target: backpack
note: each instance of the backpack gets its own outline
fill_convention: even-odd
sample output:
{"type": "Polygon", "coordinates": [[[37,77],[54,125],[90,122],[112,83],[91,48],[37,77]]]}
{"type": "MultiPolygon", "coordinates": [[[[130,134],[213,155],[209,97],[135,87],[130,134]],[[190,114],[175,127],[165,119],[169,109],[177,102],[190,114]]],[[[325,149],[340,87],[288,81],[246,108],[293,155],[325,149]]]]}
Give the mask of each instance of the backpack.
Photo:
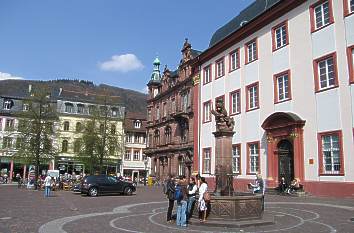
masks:
{"type": "Polygon", "coordinates": [[[182,187],[179,185],[178,184],[175,190],[174,199],[178,201],[181,201],[183,198],[182,187]]]}

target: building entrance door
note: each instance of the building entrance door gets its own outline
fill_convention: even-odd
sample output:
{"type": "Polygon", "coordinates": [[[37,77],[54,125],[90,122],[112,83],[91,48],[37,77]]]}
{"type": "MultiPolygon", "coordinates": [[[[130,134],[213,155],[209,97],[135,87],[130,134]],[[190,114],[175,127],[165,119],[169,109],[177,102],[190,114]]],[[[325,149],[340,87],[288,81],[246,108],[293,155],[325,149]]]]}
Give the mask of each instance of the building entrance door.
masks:
{"type": "Polygon", "coordinates": [[[285,181],[287,185],[288,186],[294,178],[294,166],[293,149],[293,145],[287,140],[283,140],[279,142],[278,147],[278,154],[279,158],[278,159],[279,163],[278,170],[279,174],[279,178],[280,180],[283,176],[285,179],[285,181]]]}

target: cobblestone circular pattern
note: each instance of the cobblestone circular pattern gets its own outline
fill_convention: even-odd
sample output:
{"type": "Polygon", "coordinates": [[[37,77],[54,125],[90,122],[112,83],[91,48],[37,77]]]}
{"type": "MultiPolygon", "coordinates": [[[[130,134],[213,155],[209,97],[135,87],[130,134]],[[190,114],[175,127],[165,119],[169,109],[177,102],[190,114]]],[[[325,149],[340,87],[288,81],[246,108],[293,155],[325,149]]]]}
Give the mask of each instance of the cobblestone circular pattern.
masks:
{"type": "Polygon", "coordinates": [[[179,228],[175,225],[169,224],[165,222],[166,208],[166,202],[150,202],[146,203],[140,203],[122,206],[115,208],[110,212],[95,213],[73,216],[57,219],[42,225],[39,230],[39,233],[67,233],[63,228],[65,224],[87,218],[108,215],[120,215],[111,220],[108,224],[118,232],[153,232],[157,231],[164,232],[226,232],[306,232],[305,229],[316,229],[315,232],[337,232],[336,226],[325,223],[320,218],[320,214],[311,210],[302,209],[303,206],[318,206],[332,208],[339,208],[345,210],[354,211],[353,207],[335,205],[319,203],[302,203],[280,202],[270,202],[266,203],[266,208],[265,213],[275,216],[275,224],[261,227],[233,228],[223,228],[199,226],[191,225],[186,228],[179,228]],[[139,224],[135,224],[138,220],[139,224]]]}

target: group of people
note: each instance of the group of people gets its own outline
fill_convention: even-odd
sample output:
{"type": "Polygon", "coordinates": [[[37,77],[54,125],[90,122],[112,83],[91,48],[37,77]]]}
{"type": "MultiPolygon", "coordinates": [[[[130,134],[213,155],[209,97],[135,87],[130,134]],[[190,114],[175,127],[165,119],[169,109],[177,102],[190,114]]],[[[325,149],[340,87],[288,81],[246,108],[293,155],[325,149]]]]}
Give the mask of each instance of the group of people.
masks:
{"type": "Polygon", "coordinates": [[[175,201],[177,205],[176,218],[176,222],[177,226],[183,227],[187,227],[188,220],[192,217],[194,207],[197,201],[199,213],[199,220],[202,222],[206,221],[208,207],[211,198],[207,198],[208,186],[206,181],[204,177],[197,176],[195,177],[190,177],[189,181],[187,181],[185,176],[173,177],[169,176],[163,184],[164,192],[168,200],[167,222],[172,223],[173,219],[172,211],[173,209],[175,201]],[[198,195],[198,201],[197,198],[197,193],[198,195]]]}
{"type": "Polygon", "coordinates": [[[280,193],[285,194],[291,194],[301,189],[301,186],[299,180],[297,178],[293,179],[289,185],[287,183],[284,177],[281,177],[279,184],[279,188],[278,188],[280,193]]]}

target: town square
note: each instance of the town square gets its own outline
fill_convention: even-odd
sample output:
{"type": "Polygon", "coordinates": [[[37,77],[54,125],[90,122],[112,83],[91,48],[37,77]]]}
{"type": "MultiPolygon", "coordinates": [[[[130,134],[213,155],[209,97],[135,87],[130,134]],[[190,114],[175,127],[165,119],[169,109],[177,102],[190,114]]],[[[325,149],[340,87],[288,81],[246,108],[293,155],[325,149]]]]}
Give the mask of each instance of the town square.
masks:
{"type": "Polygon", "coordinates": [[[354,232],[354,0],[292,0],[186,1],[119,1],[111,0],[75,1],[15,0],[0,2],[0,233],[25,232],[51,233],[98,232],[342,232],[354,232]]]}

